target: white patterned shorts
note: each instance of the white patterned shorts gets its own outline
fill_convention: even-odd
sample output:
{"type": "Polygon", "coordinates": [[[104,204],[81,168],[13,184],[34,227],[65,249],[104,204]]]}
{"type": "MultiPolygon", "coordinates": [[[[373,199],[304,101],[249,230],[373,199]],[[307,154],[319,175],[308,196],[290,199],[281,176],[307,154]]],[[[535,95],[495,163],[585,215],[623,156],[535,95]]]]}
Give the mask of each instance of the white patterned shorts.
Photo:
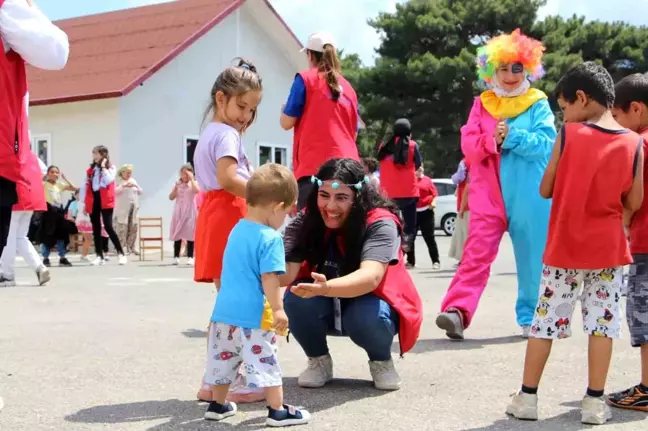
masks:
{"type": "Polygon", "coordinates": [[[531,338],[554,339],[571,337],[571,322],[576,303],[580,299],[581,303],[583,326],[585,333],[594,336],[610,338],[619,338],[623,319],[620,304],[621,292],[623,281],[623,267],[619,267],[595,270],[562,269],[544,265],[540,289],[540,296],[530,332],[531,338]]]}
{"type": "Polygon", "coordinates": [[[222,323],[211,323],[210,327],[209,334],[205,382],[212,385],[230,385],[234,380],[239,367],[243,362],[245,385],[249,388],[261,388],[282,386],[282,373],[278,363],[277,352],[277,337],[275,331],[243,328],[222,323]]]}

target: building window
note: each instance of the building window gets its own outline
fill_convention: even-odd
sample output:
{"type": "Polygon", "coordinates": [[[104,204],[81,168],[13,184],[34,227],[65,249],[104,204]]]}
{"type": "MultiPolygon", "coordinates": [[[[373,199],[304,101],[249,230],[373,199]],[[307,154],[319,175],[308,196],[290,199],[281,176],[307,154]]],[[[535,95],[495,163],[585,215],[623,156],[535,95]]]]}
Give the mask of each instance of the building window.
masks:
{"type": "Polygon", "coordinates": [[[288,150],[286,146],[279,145],[275,145],[264,143],[257,143],[257,167],[261,166],[268,163],[275,163],[283,165],[289,167],[290,165],[288,158],[288,150]]]}
{"type": "Polygon", "coordinates": [[[39,135],[31,135],[31,146],[32,150],[48,168],[51,164],[51,135],[47,134],[41,134],[39,135]]]}
{"type": "Polygon", "coordinates": [[[199,137],[194,135],[188,135],[183,138],[183,164],[190,163],[194,167],[194,156],[196,147],[198,143],[199,137]]]}

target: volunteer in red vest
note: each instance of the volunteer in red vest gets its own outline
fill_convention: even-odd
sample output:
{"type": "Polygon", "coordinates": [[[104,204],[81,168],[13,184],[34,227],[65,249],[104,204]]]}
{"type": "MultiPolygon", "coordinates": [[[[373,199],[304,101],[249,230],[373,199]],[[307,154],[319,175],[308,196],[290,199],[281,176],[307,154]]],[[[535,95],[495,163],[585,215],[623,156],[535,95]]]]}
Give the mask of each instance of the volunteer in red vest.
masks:
{"type": "Polygon", "coordinates": [[[310,35],[305,49],[309,62],[310,68],[297,74],[294,81],[280,119],[281,126],[286,130],[294,129],[293,154],[293,169],[299,185],[298,210],[302,209],[313,186],[310,179],[324,163],[333,158],[349,158],[359,161],[359,155],[356,142],[359,120],[357,95],[349,82],[342,76],[340,60],[337,55],[336,44],[329,33],[320,32],[310,35]]]}
{"type": "Polygon", "coordinates": [[[113,226],[113,214],[116,198],[115,184],[116,168],[110,161],[108,149],[102,145],[94,147],[92,154],[93,161],[86,172],[86,186],[81,188],[80,198],[84,203],[84,210],[90,217],[93,229],[93,233],[96,255],[93,265],[102,265],[105,261],[103,248],[102,225],[113,244],[119,256],[118,261],[120,265],[125,265],[127,260],[118,237],[113,226]]]}
{"type": "MultiPolygon", "coordinates": [[[[410,276],[405,268],[400,242],[401,225],[395,205],[382,196],[366,176],[360,163],[351,159],[333,159],[324,164],[312,179],[317,191],[309,194],[305,212],[299,215],[287,226],[284,237],[286,253],[287,270],[281,281],[283,285],[289,285],[284,300],[284,306],[290,322],[290,332],[300,344],[308,358],[308,366],[298,379],[299,386],[314,388],[322,386],[333,379],[333,363],[327,343],[327,335],[345,335],[368,354],[370,373],[376,388],[383,390],[396,390],[400,388],[401,381],[391,358],[391,348],[395,334],[399,335],[401,355],[410,350],[418,339],[423,313],[421,300],[410,276]]],[[[338,356],[343,360],[347,352],[338,352],[338,356]]]]}
{"type": "Polygon", "coordinates": [[[411,125],[407,119],[398,119],[393,126],[393,135],[389,141],[380,145],[377,157],[380,163],[381,187],[387,197],[394,201],[400,210],[404,221],[404,250],[409,252],[416,237],[417,205],[420,193],[417,186],[418,182],[416,172],[422,164],[421,156],[415,141],[411,140],[411,125]]]}
{"type": "Polygon", "coordinates": [[[21,167],[21,173],[26,182],[18,182],[16,188],[18,199],[18,203],[13,206],[12,210],[10,228],[6,246],[3,250],[0,260],[0,287],[10,287],[15,286],[15,259],[17,253],[24,258],[25,262],[36,274],[40,286],[50,281],[50,274],[28,237],[28,233],[32,216],[35,211],[47,211],[47,206],[42,178],[43,174],[36,154],[30,151],[21,167]]]}
{"type": "MultiPolygon", "coordinates": [[[[440,270],[440,258],[438,248],[435,237],[435,215],[436,199],[438,195],[438,191],[432,180],[424,174],[424,168],[422,164],[416,172],[417,180],[417,185],[420,195],[416,206],[417,216],[415,235],[420,230],[427,247],[432,264],[432,270],[440,270]]],[[[407,268],[414,268],[416,264],[414,241],[412,242],[410,250],[406,253],[407,259],[407,268]]]]}
{"type": "Polygon", "coordinates": [[[5,246],[10,225],[12,206],[18,201],[17,182],[26,187],[28,183],[21,168],[30,154],[27,117],[28,95],[25,63],[42,69],[55,70],[62,69],[66,64],[69,52],[68,40],[66,34],[52,24],[30,0],[0,0],[0,43],[4,51],[0,58],[0,251],[5,246]]]}

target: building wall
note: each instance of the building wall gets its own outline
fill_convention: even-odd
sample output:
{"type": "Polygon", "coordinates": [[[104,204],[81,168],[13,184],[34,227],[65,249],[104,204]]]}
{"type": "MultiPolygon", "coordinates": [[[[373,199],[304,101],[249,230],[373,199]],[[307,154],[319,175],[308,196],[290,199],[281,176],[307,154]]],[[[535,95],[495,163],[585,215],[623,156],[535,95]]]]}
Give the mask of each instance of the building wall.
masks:
{"type": "Polygon", "coordinates": [[[119,104],[118,99],[107,99],[42,106],[30,107],[29,113],[30,131],[33,138],[43,135],[50,136],[50,164],[57,165],[68,178],[78,186],[83,182],[85,171],[91,161],[92,147],[99,145],[105,145],[110,151],[111,159],[116,161],[120,160],[120,141],[119,104]]]}
{"type": "Polygon", "coordinates": [[[199,135],[204,112],[208,104],[211,88],[219,73],[231,64],[235,57],[244,57],[255,63],[263,79],[265,90],[257,121],[243,137],[250,162],[257,163],[256,142],[263,142],[287,147],[287,160],[291,160],[292,133],[283,131],[279,125],[280,108],[285,101],[296,70],[285,56],[271,42],[272,38],[262,30],[251,15],[254,11],[244,7],[224,20],[132,92],[119,100],[120,163],[133,163],[135,177],[144,190],[141,216],[160,216],[164,218],[165,236],[168,236],[173,203],[168,200],[168,195],[178,177],[178,171],[184,161],[184,136],[199,135]]]}

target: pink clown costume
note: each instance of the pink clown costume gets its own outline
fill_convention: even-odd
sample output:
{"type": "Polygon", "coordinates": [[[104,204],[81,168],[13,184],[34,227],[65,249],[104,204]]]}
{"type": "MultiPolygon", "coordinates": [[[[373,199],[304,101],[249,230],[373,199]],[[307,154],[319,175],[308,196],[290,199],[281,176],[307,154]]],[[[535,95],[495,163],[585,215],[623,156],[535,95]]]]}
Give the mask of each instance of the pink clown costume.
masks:
{"type": "Polygon", "coordinates": [[[478,69],[480,77],[494,87],[476,98],[466,125],[461,130],[461,148],[471,167],[471,181],[468,198],[471,211],[469,232],[461,262],[443,301],[437,324],[450,338],[463,339],[463,330],[470,325],[489,278],[492,264],[496,257],[502,237],[507,230],[512,240],[517,268],[518,296],[516,306],[517,322],[526,334],[531,323],[537,301],[542,267],[542,256],[545,246],[551,202],[539,196],[539,186],[550,156],[556,133],[554,118],[545,94],[530,87],[529,81],[542,77],[541,55],[544,49],[541,43],[522,35],[517,30],[511,34],[503,35],[493,39],[478,51],[478,69]],[[518,89],[508,92],[499,89],[495,75],[496,68],[503,64],[516,65],[520,74],[523,68],[526,77],[518,89]],[[493,136],[498,121],[505,120],[510,131],[499,149],[493,136]]]}

